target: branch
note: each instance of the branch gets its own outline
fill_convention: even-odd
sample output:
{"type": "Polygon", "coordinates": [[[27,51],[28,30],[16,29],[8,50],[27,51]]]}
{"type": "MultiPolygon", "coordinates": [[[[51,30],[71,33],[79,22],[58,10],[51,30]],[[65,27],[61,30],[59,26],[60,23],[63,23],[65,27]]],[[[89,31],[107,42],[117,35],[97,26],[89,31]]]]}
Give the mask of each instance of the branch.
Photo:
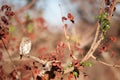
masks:
{"type": "Polygon", "coordinates": [[[6,46],[3,39],[1,39],[4,47],[8,55],[10,60],[13,65],[13,66],[15,70],[16,66],[14,62],[11,57],[7,47],[6,46]]]}
{"type": "MultiPolygon", "coordinates": [[[[83,62],[87,61],[90,57],[95,58],[93,55],[93,54],[101,42],[102,40],[101,36],[102,38],[103,34],[102,32],[100,35],[100,39],[97,41],[99,35],[100,27],[100,23],[98,22],[96,23],[98,24],[96,32],[95,37],[91,46],[89,50],[85,56],[81,61],[82,62],[83,62]]],[[[113,2],[113,4],[111,9],[110,16],[107,18],[110,20],[112,16],[114,9],[115,3],[116,5],[116,0],[113,2]]],[[[116,67],[120,67],[119,65],[114,65],[106,63],[102,61],[98,61],[101,63],[108,66],[116,67]]],[[[100,10],[100,15],[103,11],[104,0],[102,0],[102,8],[100,10]]],[[[73,67],[68,70],[69,72],[73,70],[74,68],[73,67]]],[[[65,71],[66,73],[68,72],[66,71],[65,71]]]]}
{"type": "Polygon", "coordinates": [[[72,54],[72,52],[70,44],[70,40],[69,42],[70,38],[67,34],[66,27],[64,23],[63,22],[64,26],[63,27],[64,35],[67,41],[67,45],[70,53],[70,58],[71,56],[74,60],[78,59],[72,54]]]}
{"type": "MultiPolygon", "coordinates": [[[[101,37],[100,39],[97,43],[96,40],[97,39],[100,28],[100,24],[98,23],[96,34],[93,42],[90,49],[89,50],[85,56],[81,61],[82,62],[84,62],[90,58],[90,57],[94,52],[100,43],[101,41],[101,37]]],[[[102,34],[101,33],[101,35],[102,35],[102,34]]]]}
{"type": "MultiPolygon", "coordinates": [[[[99,35],[100,29],[100,24],[101,23],[97,22],[97,29],[95,35],[95,37],[92,44],[91,45],[90,49],[89,50],[85,56],[81,61],[82,62],[83,62],[89,59],[90,57],[94,52],[96,48],[93,47],[95,46],[97,42],[96,42],[99,35]]],[[[104,4],[104,0],[102,0],[100,11],[99,13],[101,14],[103,12],[104,4]]],[[[101,41],[100,39],[100,41],[99,44],[101,41]]],[[[98,43],[97,45],[99,45],[98,43]]],[[[102,33],[101,34],[102,36],[102,33]]],[[[97,47],[97,46],[96,45],[96,47],[97,47]]]]}
{"type": "Polygon", "coordinates": [[[23,57],[26,57],[35,61],[39,63],[44,64],[48,61],[44,60],[42,60],[34,56],[28,55],[23,57]]]}
{"type": "MultiPolygon", "coordinates": [[[[93,55],[94,51],[95,51],[102,40],[101,38],[103,35],[103,33],[100,34],[100,39],[96,42],[97,39],[99,35],[98,36],[100,28],[100,23],[98,21],[98,24],[96,34],[90,49],[89,50],[85,56],[81,61],[82,62],[86,61],[87,60],[93,55]]],[[[108,17],[109,21],[111,19],[114,9],[115,6],[117,1],[115,0],[113,3],[110,14],[108,17]]],[[[104,0],[102,0],[102,7],[104,3],[104,0]]],[[[102,8],[100,9],[100,13],[101,15],[102,8]]]]}
{"type": "Polygon", "coordinates": [[[97,59],[98,58],[92,55],[91,57],[98,62],[102,64],[107,66],[112,67],[120,68],[120,65],[112,64],[107,63],[97,59]]]}
{"type": "Polygon", "coordinates": [[[16,14],[21,13],[22,13],[26,10],[30,8],[36,1],[37,0],[32,0],[29,4],[21,8],[20,10],[16,11],[16,14]]]}

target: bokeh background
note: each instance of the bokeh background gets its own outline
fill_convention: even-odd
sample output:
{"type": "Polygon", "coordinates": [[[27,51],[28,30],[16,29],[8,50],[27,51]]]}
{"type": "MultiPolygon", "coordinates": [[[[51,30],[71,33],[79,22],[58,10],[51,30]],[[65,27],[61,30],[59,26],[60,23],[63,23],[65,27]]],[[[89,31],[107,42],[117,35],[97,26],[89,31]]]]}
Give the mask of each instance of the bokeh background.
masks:
{"type": "MultiPolygon", "coordinates": [[[[15,15],[10,22],[9,31],[9,35],[6,40],[5,38],[5,43],[11,55],[11,56],[17,65],[21,65],[27,63],[32,60],[25,59],[21,60],[21,61],[17,59],[19,56],[19,47],[21,39],[26,36],[30,37],[30,38],[32,42],[32,48],[30,54],[37,57],[42,56],[44,56],[54,51],[58,42],[62,41],[64,42],[66,41],[64,36],[63,27],[63,23],[61,18],[69,13],[73,14],[75,18],[75,22],[74,24],[69,21],[64,22],[69,25],[68,26],[68,30],[67,28],[68,34],[74,39],[70,42],[73,44],[76,42],[80,43],[80,48],[83,52],[82,53],[83,57],[89,49],[93,39],[96,30],[97,24],[96,25],[97,19],[96,17],[99,15],[99,10],[101,3],[102,0],[0,0],[0,6],[4,5],[2,4],[7,4],[11,6],[13,10],[16,14],[15,15]]],[[[111,20],[110,19],[111,24],[111,28],[108,31],[105,37],[100,46],[105,46],[110,43],[110,48],[109,50],[102,53],[100,52],[98,47],[98,50],[93,54],[102,60],[108,63],[115,64],[120,64],[120,6],[119,2],[116,6],[116,10],[113,14],[113,16],[111,20]],[[116,42],[112,42],[110,39],[111,35],[113,38],[113,36],[117,38],[116,42]]],[[[118,68],[109,67],[99,63],[98,62],[91,59],[89,60],[93,62],[93,67],[85,67],[84,72],[86,72],[89,78],[85,79],[84,79],[80,77],[78,80],[120,80],[120,69],[118,68]]],[[[4,74],[9,74],[13,69],[12,70],[12,65],[4,48],[1,41],[0,42],[0,52],[2,52],[3,57],[0,61],[0,65],[3,65],[5,69],[4,70],[4,74]]],[[[68,53],[68,49],[66,49],[65,58],[63,62],[70,63],[71,61],[70,57],[67,56],[69,52],[68,53]]],[[[76,56],[81,59],[81,55],[79,52],[75,52],[75,56],[76,56]]]]}

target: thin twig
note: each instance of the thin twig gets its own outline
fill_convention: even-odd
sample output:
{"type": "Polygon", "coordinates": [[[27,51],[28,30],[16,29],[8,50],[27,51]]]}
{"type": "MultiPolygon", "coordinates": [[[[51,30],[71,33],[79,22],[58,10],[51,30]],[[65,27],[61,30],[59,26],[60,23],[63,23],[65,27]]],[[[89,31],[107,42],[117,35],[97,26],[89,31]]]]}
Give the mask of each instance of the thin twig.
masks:
{"type": "Polygon", "coordinates": [[[97,57],[96,57],[92,55],[91,57],[95,60],[102,64],[107,66],[112,67],[120,68],[120,65],[111,64],[104,62],[100,60],[97,60],[97,57]]]}
{"type": "MultiPolygon", "coordinates": [[[[90,49],[89,50],[85,56],[81,61],[82,62],[83,62],[89,59],[89,58],[93,53],[95,51],[94,46],[95,46],[97,42],[96,42],[99,35],[100,28],[100,24],[101,23],[97,22],[97,28],[93,42],[91,45],[90,49]]],[[[102,2],[100,10],[100,15],[102,13],[104,6],[104,0],[102,0],[102,2]]],[[[101,32],[101,34],[102,34],[102,33],[101,32]]]]}
{"type": "Polygon", "coordinates": [[[10,54],[5,44],[3,39],[1,39],[4,47],[8,55],[10,60],[13,65],[14,69],[16,66],[10,55],[10,54]]]}
{"type": "Polygon", "coordinates": [[[110,14],[111,15],[107,18],[110,20],[113,14],[114,8],[117,2],[117,0],[114,0],[112,4],[112,7],[110,11],[111,11],[110,14]]]}
{"type": "Polygon", "coordinates": [[[65,38],[68,39],[67,44],[71,57],[75,60],[78,59],[74,56],[73,56],[70,44],[70,40],[69,42],[70,38],[67,34],[66,28],[64,24],[63,29],[65,38]]]}
{"type": "Polygon", "coordinates": [[[21,13],[30,8],[36,1],[37,0],[32,0],[29,4],[21,8],[20,10],[16,11],[16,13],[21,13]]]}

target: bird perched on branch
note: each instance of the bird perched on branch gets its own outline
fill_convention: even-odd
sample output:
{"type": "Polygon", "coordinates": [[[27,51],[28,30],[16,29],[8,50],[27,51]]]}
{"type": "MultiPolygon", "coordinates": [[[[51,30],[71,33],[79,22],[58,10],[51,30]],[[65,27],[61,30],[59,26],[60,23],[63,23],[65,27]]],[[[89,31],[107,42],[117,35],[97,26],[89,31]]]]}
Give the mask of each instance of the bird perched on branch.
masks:
{"type": "Polygon", "coordinates": [[[29,54],[29,53],[31,49],[31,42],[30,38],[26,37],[23,37],[21,42],[20,45],[20,49],[19,47],[20,53],[20,59],[22,59],[23,55],[25,55],[29,54]]]}

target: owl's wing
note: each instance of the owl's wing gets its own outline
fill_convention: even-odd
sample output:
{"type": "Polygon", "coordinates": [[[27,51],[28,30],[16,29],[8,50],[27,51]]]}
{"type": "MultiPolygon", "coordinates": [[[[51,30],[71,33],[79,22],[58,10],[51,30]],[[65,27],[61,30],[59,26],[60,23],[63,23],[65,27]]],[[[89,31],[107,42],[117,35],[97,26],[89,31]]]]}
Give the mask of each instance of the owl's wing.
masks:
{"type": "Polygon", "coordinates": [[[23,46],[24,46],[23,42],[20,43],[19,52],[20,50],[19,54],[23,54],[23,46]]]}
{"type": "Polygon", "coordinates": [[[30,52],[31,48],[31,42],[30,42],[26,44],[25,43],[24,50],[24,54],[28,54],[30,52]]]}

